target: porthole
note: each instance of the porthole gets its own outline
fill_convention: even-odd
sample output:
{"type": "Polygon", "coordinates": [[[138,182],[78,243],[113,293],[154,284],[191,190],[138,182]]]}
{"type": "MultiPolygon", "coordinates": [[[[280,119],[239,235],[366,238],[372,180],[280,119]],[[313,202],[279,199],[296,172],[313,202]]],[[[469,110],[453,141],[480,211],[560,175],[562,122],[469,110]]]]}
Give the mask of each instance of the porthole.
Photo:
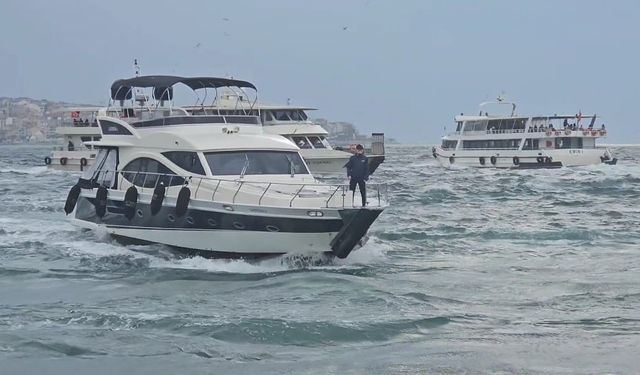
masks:
{"type": "Polygon", "coordinates": [[[170,213],[167,217],[169,222],[174,222],[175,220],[175,216],[171,214],[170,213]]]}
{"type": "Polygon", "coordinates": [[[190,225],[194,225],[195,221],[194,221],[193,217],[189,216],[187,217],[186,218],[186,222],[190,225]]]}
{"type": "Polygon", "coordinates": [[[217,223],[215,219],[211,218],[210,217],[207,221],[208,225],[212,227],[216,227],[217,225],[217,223]]]}
{"type": "Polygon", "coordinates": [[[236,222],[233,222],[234,229],[235,228],[239,230],[245,229],[245,225],[243,223],[235,221],[236,222]]]}
{"type": "Polygon", "coordinates": [[[139,208],[136,213],[138,217],[142,218],[143,217],[143,213],[139,208]]]}
{"type": "Polygon", "coordinates": [[[267,225],[266,228],[267,231],[272,232],[279,232],[279,228],[275,226],[271,225],[267,225]]]}

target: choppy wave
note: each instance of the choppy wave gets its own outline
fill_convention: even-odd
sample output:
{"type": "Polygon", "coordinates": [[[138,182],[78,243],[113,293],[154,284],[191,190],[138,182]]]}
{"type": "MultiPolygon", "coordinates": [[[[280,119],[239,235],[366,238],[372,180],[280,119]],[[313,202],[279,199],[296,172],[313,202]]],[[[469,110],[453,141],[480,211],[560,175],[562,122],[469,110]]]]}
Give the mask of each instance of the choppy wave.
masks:
{"type": "Polygon", "coordinates": [[[332,373],[342,372],[395,373],[483,372],[524,373],[634,373],[637,362],[634,348],[640,346],[640,295],[637,288],[640,211],[635,202],[640,198],[640,148],[613,148],[620,165],[534,171],[442,169],[431,159],[429,146],[390,146],[388,158],[371,180],[390,184],[391,205],[371,229],[369,242],[345,260],[324,257],[278,257],[256,261],[211,259],[183,257],[162,246],[122,246],[104,233],[80,230],[69,225],[62,210],[66,194],[78,174],[50,171],[39,165],[49,148],[0,146],[0,363],[31,372],[67,373],[82,360],[101,361],[106,365],[86,369],[99,374],[126,362],[159,373],[168,368],[187,373],[215,367],[226,373],[332,373]]]}

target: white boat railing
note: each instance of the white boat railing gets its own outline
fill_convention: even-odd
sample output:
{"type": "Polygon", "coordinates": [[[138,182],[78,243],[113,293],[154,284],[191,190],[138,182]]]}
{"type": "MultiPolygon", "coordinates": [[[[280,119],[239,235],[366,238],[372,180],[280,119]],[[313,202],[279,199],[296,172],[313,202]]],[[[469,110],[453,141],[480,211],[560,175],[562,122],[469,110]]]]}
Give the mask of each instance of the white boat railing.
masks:
{"type": "Polygon", "coordinates": [[[606,129],[600,129],[578,128],[574,129],[554,128],[530,128],[526,129],[526,133],[524,129],[483,130],[473,131],[457,131],[449,135],[466,135],[471,136],[476,135],[499,134],[511,134],[534,133],[543,133],[549,136],[559,136],[563,135],[582,136],[589,136],[596,137],[608,135],[606,129]]]}
{"type": "MultiPolygon", "coordinates": [[[[115,180],[120,190],[124,186],[135,186],[142,193],[152,193],[157,186],[165,186],[165,196],[177,198],[179,189],[187,185],[191,190],[191,199],[196,200],[216,202],[226,204],[242,204],[262,206],[275,206],[271,204],[264,204],[265,198],[280,200],[282,204],[274,204],[279,207],[294,207],[294,203],[316,203],[311,206],[300,206],[307,208],[342,208],[358,206],[352,199],[353,195],[349,194],[349,184],[297,183],[250,181],[243,178],[231,179],[220,179],[198,175],[184,175],[129,171],[111,171],[105,170],[97,173],[95,177],[90,180],[97,184],[111,189],[115,180]],[[245,199],[239,202],[237,198],[241,192],[249,194],[255,198],[252,202],[245,199]],[[226,195],[221,191],[226,188],[226,195]]],[[[368,196],[367,207],[386,207],[388,203],[388,185],[384,183],[366,183],[368,196]]],[[[359,192],[354,195],[360,197],[359,192]]]]}

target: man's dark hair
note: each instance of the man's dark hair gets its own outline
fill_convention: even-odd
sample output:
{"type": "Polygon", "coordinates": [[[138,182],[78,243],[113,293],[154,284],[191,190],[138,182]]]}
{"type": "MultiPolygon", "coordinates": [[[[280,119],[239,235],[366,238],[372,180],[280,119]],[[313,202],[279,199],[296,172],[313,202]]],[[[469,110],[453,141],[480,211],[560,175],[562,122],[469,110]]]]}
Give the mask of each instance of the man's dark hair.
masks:
{"type": "Polygon", "coordinates": [[[359,144],[357,145],[356,146],[356,150],[362,150],[364,149],[362,145],[363,144],[359,144]]]}

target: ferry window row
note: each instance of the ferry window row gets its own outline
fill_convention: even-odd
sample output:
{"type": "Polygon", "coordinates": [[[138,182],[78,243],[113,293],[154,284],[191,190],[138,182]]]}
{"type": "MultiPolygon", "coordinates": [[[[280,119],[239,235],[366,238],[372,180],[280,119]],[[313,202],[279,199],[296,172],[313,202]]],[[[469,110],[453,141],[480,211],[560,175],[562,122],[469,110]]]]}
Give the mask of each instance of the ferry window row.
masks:
{"type": "MultiPolygon", "coordinates": [[[[502,132],[524,131],[527,122],[527,118],[508,118],[504,119],[482,120],[465,121],[464,125],[464,132],[474,132],[483,131],[499,133],[502,132]]],[[[459,122],[457,128],[458,132],[462,126],[459,122]]]]}
{"type": "Polygon", "coordinates": [[[519,148],[520,143],[520,139],[508,139],[506,140],[475,140],[463,141],[463,148],[466,149],[515,149],[519,148]]]}

